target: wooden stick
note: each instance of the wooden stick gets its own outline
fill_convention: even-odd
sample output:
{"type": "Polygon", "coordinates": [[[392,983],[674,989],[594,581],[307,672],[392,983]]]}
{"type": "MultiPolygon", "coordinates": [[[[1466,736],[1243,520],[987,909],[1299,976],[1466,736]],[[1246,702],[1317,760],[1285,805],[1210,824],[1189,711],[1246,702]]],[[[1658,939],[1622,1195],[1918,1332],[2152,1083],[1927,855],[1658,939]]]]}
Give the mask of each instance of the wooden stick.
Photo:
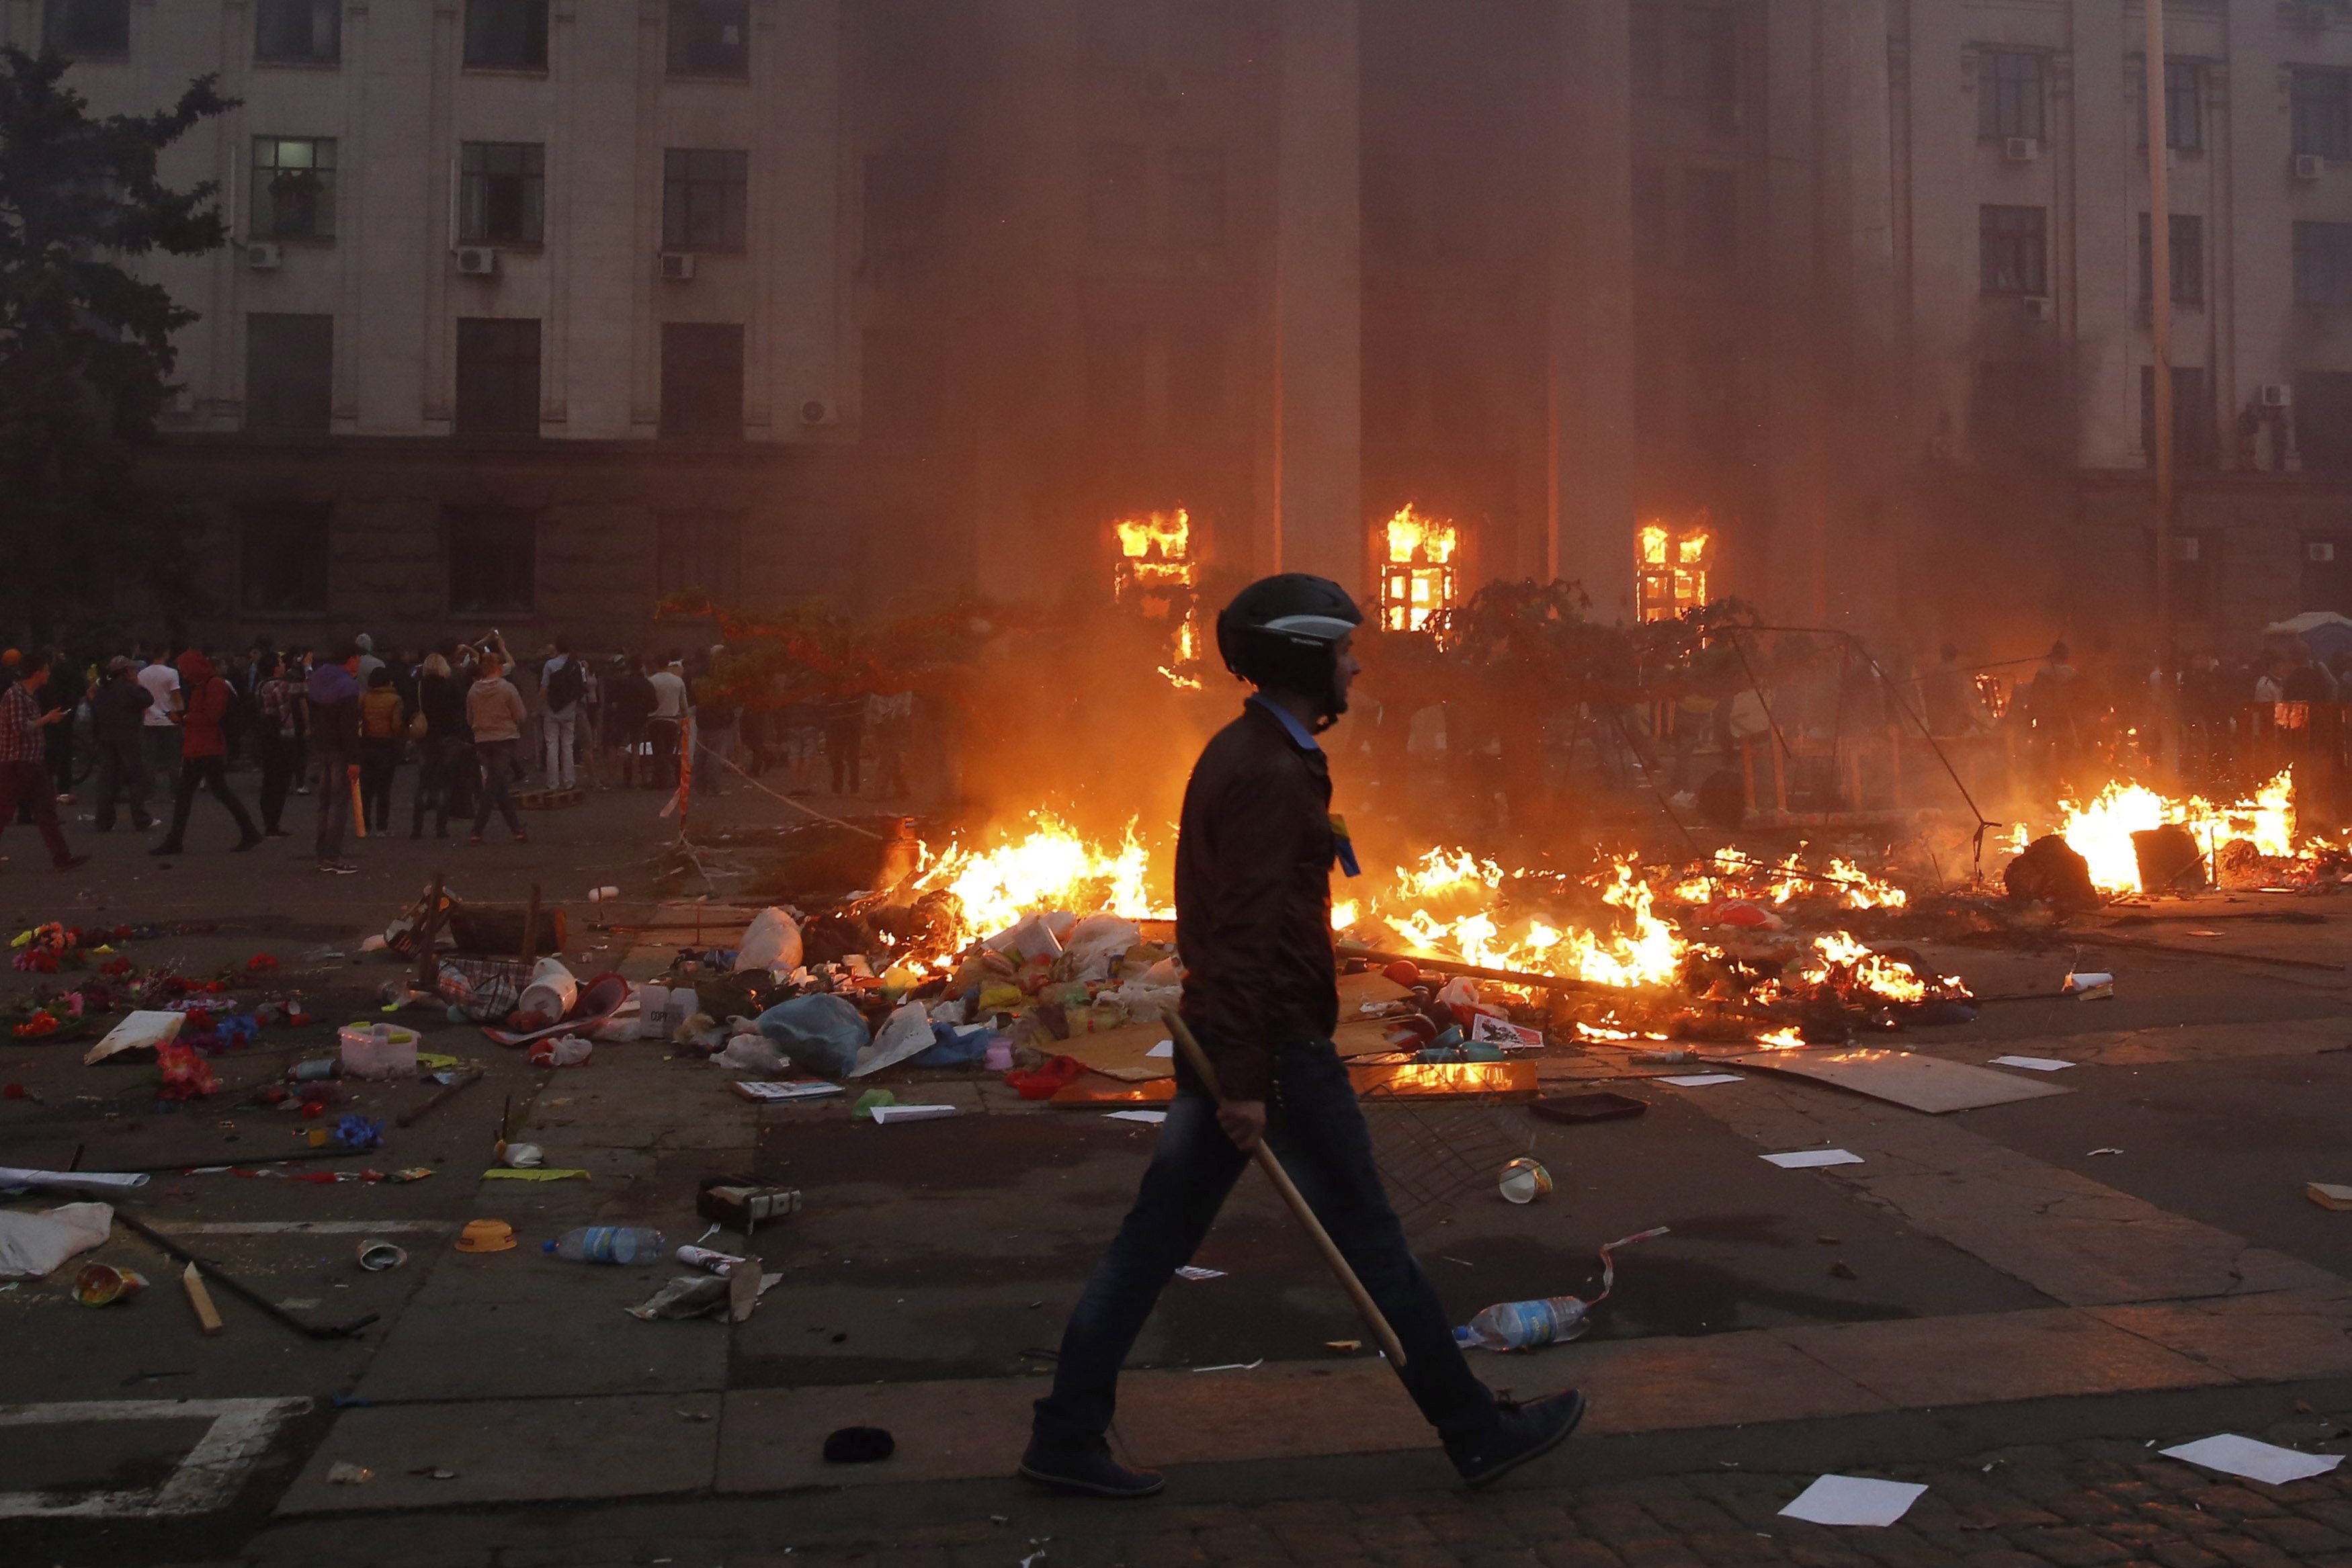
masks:
{"type": "Polygon", "coordinates": [[[529,899],[525,913],[521,943],[520,961],[527,970],[534,962],[541,919],[542,894],[541,883],[533,883],[530,887],[529,899]]]}
{"type": "Polygon", "coordinates": [[[195,1313],[201,1333],[208,1337],[221,1334],[225,1326],[195,1264],[192,1261],[187,1264],[182,1276],[182,1282],[195,1313]]]}
{"type": "Polygon", "coordinates": [[[1630,994],[1634,988],[1612,987],[1575,978],[1542,975],[1472,965],[1458,959],[1431,955],[1421,956],[1386,953],[1358,944],[1342,942],[1337,945],[1338,956],[1387,965],[1401,961],[1463,976],[1533,988],[1566,991],[1630,994]]]}
{"type": "MultiPolygon", "coordinates": [[[[1270,1148],[1261,1137],[1252,1155],[1312,1240],[1394,1365],[1401,1368],[1407,1364],[1407,1356],[1394,1331],[1270,1148]]],[[[1164,1009],[1161,1017],[1179,1050],[1213,1098],[1220,1095],[1213,1067],[1181,1016],[1172,1009],[1164,1009]]]]}

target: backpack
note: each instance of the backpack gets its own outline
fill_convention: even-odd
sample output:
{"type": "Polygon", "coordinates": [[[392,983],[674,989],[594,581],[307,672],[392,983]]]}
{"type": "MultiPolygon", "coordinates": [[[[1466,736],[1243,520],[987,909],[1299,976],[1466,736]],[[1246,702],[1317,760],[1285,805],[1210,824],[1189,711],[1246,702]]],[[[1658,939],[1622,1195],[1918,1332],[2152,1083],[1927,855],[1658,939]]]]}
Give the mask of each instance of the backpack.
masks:
{"type": "Polygon", "coordinates": [[[548,706],[560,709],[576,706],[585,692],[585,679],[581,662],[575,658],[567,658],[564,664],[550,677],[545,693],[545,700],[548,706]]]}

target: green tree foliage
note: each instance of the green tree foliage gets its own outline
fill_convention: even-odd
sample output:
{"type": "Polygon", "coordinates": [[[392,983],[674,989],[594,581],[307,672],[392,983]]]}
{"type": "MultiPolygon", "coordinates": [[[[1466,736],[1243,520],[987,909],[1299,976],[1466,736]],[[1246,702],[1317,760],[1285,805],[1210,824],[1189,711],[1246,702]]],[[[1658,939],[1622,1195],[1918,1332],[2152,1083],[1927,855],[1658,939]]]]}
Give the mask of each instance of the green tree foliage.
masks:
{"type": "Polygon", "coordinates": [[[172,108],[151,114],[99,116],[62,80],[68,64],[52,51],[36,57],[12,47],[0,49],[0,538],[7,540],[11,569],[0,577],[0,623],[42,637],[131,618],[140,589],[184,604],[181,519],[137,482],[134,458],[173,387],[173,332],[197,319],[159,286],[130,269],[153,253],[196,256],[224,245],[228,234],[210,181],[175,191],[158,176],[159,156],[195,124],[231,107],[209,76],[193,82],[172,108]]]}

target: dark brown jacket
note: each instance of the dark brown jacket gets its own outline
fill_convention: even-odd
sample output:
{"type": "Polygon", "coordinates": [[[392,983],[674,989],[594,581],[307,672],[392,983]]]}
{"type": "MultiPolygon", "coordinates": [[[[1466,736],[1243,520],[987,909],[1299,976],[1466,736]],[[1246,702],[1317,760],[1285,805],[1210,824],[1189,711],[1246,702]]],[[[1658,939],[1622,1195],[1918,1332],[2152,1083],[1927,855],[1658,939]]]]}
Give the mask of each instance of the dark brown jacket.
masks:
{"type": "MultiPolygon", "coordinates": [[[[1324,752],[1297,746],[1274,714],[1254,701],[1206,746],[1190,778],[1182,807],[1175,873],[1179,951],[1186,971],[1181,1011],[1212,1060],[1226,1099],[1258,1100],[1267,1096],[1275,1050],[1286,1043],[1329,1037],[1337,1022],[1336,965],[1330,925],[1329,873],[1337,846],[1328,811],[1332,788],[1324,752]]],[[[1180,1079],[1192,1079],[1180,1059],[1180,1079]]]]}

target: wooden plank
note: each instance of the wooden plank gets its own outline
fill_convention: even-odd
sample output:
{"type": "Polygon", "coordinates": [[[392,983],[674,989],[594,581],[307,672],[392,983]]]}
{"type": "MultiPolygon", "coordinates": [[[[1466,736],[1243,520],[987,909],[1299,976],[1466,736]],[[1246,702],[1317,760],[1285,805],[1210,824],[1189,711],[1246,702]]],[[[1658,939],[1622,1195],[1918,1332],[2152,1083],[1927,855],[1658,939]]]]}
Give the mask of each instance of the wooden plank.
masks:
{"type": "Polygon", "coordinates": [[[1365,1004],[1382,1004],[1407,998],[1412,994],[1409,989],[1378,972],[1369,971],[1339,976],[1338,979],[1339,1016],[1342,1023],[1360,1019],[1365,1004]]]}
{"type": "Polygon", "coordinates": [[[195,1264],[189,1261],[181,1279],[196,1317],[201,1333],[206,1336],[214,1336],[222,1333],[225,1326],[195,1264]]]}
{"type": "Polygon", "coordinates": [[[2049,1082],[1912,1052],[1879,1048],[1801,1048],[1753,1053],[1728,1059],[1743,1067],[1801,1077],[1932,1114],[2068,1093],[2071,1090],[2049,1082]]]}

